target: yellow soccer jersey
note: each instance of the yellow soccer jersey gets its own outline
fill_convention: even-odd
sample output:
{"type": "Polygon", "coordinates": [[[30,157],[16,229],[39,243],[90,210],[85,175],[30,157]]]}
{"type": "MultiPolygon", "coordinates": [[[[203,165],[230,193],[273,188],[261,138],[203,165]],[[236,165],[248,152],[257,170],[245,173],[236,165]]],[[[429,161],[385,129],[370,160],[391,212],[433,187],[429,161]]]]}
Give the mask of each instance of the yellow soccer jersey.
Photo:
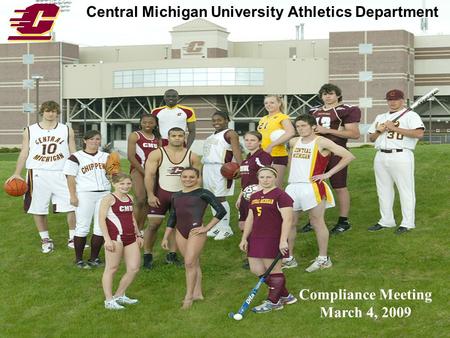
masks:
{"type": "MultiPolygon", "coordinates": [[[[285,114],[280,112],[271,116],[267,115],[262,118],[259,122],[257,130],[262,134],[262,142],[261,146],[264,151],[270,144],[271,142],[270,136],[273,131],[280,129],[284,129],[281,123],[284,120],[290,118],[285,114]]],[[[271,156],[274,157],[288,156],[287,147],[283,144],[276,146],[272,149],[271,156]]]]}

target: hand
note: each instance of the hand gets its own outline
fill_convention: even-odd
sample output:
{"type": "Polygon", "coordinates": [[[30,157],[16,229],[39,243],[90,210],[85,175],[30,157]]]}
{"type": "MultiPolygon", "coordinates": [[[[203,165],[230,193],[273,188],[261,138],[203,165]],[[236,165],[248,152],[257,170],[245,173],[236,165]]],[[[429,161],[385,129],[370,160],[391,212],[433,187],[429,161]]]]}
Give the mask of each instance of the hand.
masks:
{"type": "Polygon", "coordinates": [[[238,198],[235,204],[236,209],[240,210],[238,209],[240,209],[241,198],[238,198]]]}
{"type": "Polygon", "coordinates": [[[396,131],[397,127],[393,121],[387,120],[389,121],[385,121],[384,126],[386,127],[384,128],[388,130],[389,131],[396,131]]]}
{"type": "Polygon", "coordinates": [[[237,179],[240,178],[241,174],[240,173],[240,168],[236,169],[236,170],[233,175],[233,179],[237,179]]]}
{"type": "Polygon", "coordinates": [[[169,245],[168,240],[167,238],[163,238],[162,242],[161,243],[161,247],[165,250],[169,250],[169,245]]]}
{"type": "Polygon", "coordinates": [[[160,202],[158,198],[154,195],[150,195],[148,198],[148,203],[151,207],[155,208],[160,206],[160,202]]]}
{"type": "Polygon", "coordinates": [[[326,128],[320,125],[316,125],[314,130],[316,134],[323,134],[321,135],[329,134],[330,129],[328,128],[326,128]]]}
{"type": "Polygon", "coordinates": [[[113,241],[111,240],[105,240],[105,245],[104,243],[105,250],[107,250],[111,252],[114,252],[115,250],[115,245],[113,241]]]}
{"type": "Polygon", "coordinates": [[[7,179],[5,183],[7,183],[12,180],[15,179],[19,179],[23,181],[26,181],[19,175],[13,174],[12,176],[7,179]]]}
{"type": "Polygon", "coordinates": [[[320,183],[325,180],[331,177],[328,172],[323,174],[312,176],[311,179],[313,182],[318,182],[320,183]]]}
{"type": "Polygon", "coordinates": [[[200,235],[208,232],[210,228],[211,227],[200,226],[202,227],[197,227],[190,230],[190,236],[192,233],[192,236],[200,235]]]}
{"type": "Polygon", "coordinates": [[[376,128],[376,130],[380,133],[384,133],[386,130],[387,129],[385,124],[383,123],[379,124],[378,124],[376,128]]]}
{"type": "Polygon", "coordinates": [[[136,240],[137,243],[139,248],[142,248],[144,243],[144,241],[142,237],[137,237],[136,240]]]}
{"type": "Polygon", "coordinates": [[[284,255],[282,256],[286,255],[289,251],[288,243],[285,239],[284,241],[280,241],[279,248],[280,252],[284,255]]]}
{"type": "Polygon", "coordinates": [[[77,197],[78,196],[71,196],[70,199],[70,204],[73,206],[78,207],[79,201],[77,197]]]}
{"type": "Polygon", "coordinates": [[[242,239],[239,245],[239,248],[242,250],[240,251],[247,252],[248,248],[248,241],[244,239],[242,239]]]}

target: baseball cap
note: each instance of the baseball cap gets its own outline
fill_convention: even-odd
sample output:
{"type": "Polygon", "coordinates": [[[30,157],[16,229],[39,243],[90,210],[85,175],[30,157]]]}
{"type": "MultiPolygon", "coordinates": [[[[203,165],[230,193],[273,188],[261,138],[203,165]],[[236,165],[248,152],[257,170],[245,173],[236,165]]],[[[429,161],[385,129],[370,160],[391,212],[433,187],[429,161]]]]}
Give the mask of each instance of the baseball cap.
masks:
{"type": "Polygon", "coordinates": [[[395,89],[391,90],[386,93],[386,100],[397,100],[404,99],[404,94],[401,90],[395,89]]]}

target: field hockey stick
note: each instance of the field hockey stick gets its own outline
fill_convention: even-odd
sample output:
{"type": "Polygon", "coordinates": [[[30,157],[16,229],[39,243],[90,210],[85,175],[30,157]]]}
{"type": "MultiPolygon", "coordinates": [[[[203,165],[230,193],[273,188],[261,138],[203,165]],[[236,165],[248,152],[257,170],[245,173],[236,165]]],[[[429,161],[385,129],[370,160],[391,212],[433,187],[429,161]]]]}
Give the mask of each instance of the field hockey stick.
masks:
{"type": "Polygon", "coordinates": [[[248,308],[250,304],[253,300],[262,284],[266,281],[265,280],[277,263],[282,257],[282,253],[280,251],[272,263],[269,267],[261,277],[256,285],[251,291],[244,302],[243,303],[237,313],[230,312],[228,315],[230,319],[231,318],[232,318],[236,320],[240,320],[243,319],[243,315],[248,308]]]}
{"type": "Polygon", "coordinates": [[[439,89],[438,88],[434,88],[429,92],[422,96],[412,103],[410,107],[408,108],[398,116],[391,121],[395,123],[398,119],[399,119],[405,114],[415,108],[421,104],[425,102],[437,93],[439,92],[439,89]]]}

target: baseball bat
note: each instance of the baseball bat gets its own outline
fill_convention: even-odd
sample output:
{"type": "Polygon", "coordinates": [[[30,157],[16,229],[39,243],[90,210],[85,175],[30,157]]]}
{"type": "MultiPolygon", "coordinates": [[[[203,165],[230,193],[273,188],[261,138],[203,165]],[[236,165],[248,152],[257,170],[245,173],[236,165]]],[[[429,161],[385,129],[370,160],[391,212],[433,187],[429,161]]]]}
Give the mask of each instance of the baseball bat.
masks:
{"type": "Polygon", "coordinates": [[[237,313],[230,312],[228,315],[230,319],[231,318],[232,318],[236,320],[241,320],[243,317],[243,315],[248,308],[250,304],[253,300],[257,293],[259,289],[264,282],[267,277],[273,269],[277,263],[282,257],[282,253],[280,252],[279,252],[272,263],[269,267],[260,278],[258,282],[248,295],[243,303],[237,313]]]}
{"type": "Polygon", "coordinates": [[[396,122],[399,119],[405,114],[418,106],[426,101],[440,91],[439,90],[438,88],[434,88],[429,92],[425,94],[412,103],[410,107],[408,108],[398,116],[392,120],[392,122],[396,122]]]}

